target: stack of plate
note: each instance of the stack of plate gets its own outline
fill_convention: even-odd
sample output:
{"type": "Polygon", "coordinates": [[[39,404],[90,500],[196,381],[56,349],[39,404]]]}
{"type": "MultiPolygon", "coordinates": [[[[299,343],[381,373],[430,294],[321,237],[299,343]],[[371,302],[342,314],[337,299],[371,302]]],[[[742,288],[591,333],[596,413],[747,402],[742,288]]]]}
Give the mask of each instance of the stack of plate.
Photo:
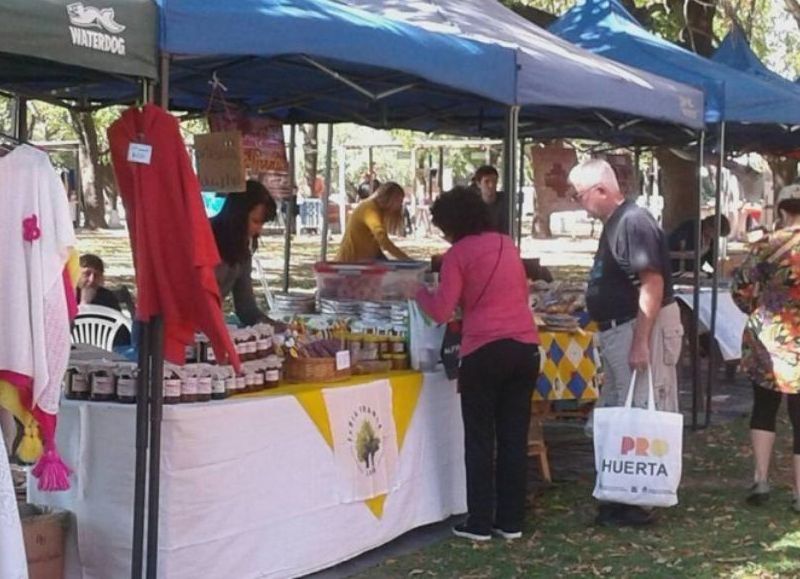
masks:
{"type": "Polygon", "coordinates": [[[361,313],[361,302],[354,300],[342,300],[326,298],[320,298],[319,302],[320,306],[320,312],[324,314],[343,317],[358,317],[361,313]]]}
{"type": "Polygon", "coordinates": [[[409,315],[408,303],[405,301],[398,301],[396,302],[391,302],[391,321],[393,325],[405,325],[408,323],[409,315]]]}
{"type": "Polygon", "coordinates": [[[361,308],[361,319],[364,323],[371,324],[382,324],[391,322],[392,318],[392,307],[390,302],[375,302],[367,301],[362,303],[361,308]]]}
{"type": "Polygon", "coordinates": [[[287,293],[274,293],[274,311],[284,314],[312,314],[315,310],[315,297],[311,294],[287,293]]]}
{"type": "Polygon", "coordinates": [[[541,314],[541,318],[547,328],[552,331],[573,332],[577,331],[579,328],[579,320],[575,317],[569,314],[548,314],[541,314]]]}

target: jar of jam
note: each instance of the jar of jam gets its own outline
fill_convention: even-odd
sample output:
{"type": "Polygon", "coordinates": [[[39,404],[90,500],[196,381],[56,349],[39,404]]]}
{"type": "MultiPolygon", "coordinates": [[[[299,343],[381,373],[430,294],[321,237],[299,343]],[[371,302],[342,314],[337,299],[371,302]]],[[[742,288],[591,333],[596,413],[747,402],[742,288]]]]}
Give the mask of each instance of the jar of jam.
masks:
{"type": "Polygon", "coordinates": [[[347,336],[348,342],[348,348],[350,352],[351,360],[354,363],[358,362],[361,358],[361,352],[363,345],[363,336],[362,327],[354,323],[350,331],[347,336]]]}
{"type": "Polygon", "coordinates": [[[194,340],[190,343],[185,345],[185,363],[196,363],[199,361],[198,350],[198,337],[196,334],[194,340]]]}
{"type": "Polygon", "coordinates": [[[366,328],[363,338],[363,341],[359,359],[361,361],[374,361],[379,359],[379,345],[377,336],[374,328],[366,328]]]}
{"type": "Polygon", "coordinates": [[[116,398],[116,394],[113,371],[110,364],[99,364],[90,368],[90,387],[91,393],[90,398],[94,401],[111,401],[116,398]]]}
{"type": "MultiPolygon", "coordinates": [[[[210,367],[205,365],[200,365],[198,369],[198,374],[197,378],[198,382],[198,387],[197,400],[200,402],[206,402],[212,400],[213,386],[213,378],[210,372],[210,367]]],[[[223,390],[224,388],[224,381],[223,383],[223,390]]]]}
{"type": "Polygon", "coordinates": [[[265,359],[270,353],[272,349],[272,335],[266,335],[262,333],[259,337],[256,343],[256,353],[258,359],[265,359]]]}
{"type": "Polygon", "coordinates": [[[219,369],[212,369],[212,379],[211,384],[212,390],[211,395],[211,399],[216,400],[221,400],[228,397],[228,392],[226,388],[226,377],[224,372],[219,369]]]}
{"type": "Polygon", "coordinates": [[[255,370],[254,377],[253,391],[262,391],[265,386],[265,381],[264,370],[261,366],[255,370]]]}
{"type": "Polygon", "coordinates": [[[137,368],[136,364],[121,363],[117,365],[116,372],[116,384],[117,400],[122,403],[135,403],[137,398],[137,368]]]}
{"type": "Polygon", "coordinates": [[[165,364],[163,382],[163,400],[164,404],[176,404],[181,402],[181,396],[182,380],[175,367],[168,368],[165,364]]]}
{"type": "Polygon", "coordinates": [[[180,398],[180,402],[184,403],[197,402],[198,400],[198,378],[194,373],[194,369],[187,368],[184,376],[181,381],[180,398]]]}
{"type": "Polygon", "coordinates": [[[90,396],[90,388],[87,373],[88,367],[84,364],[78,362],[71,364],[66,375],[66,389],[65,396],[71,399],[88,400],[90,396]]]}
{"type": "Polygon", "coordinates": [[[211,344],[207,341],[204,342],[205,356],[205,362],[209,364],[214,365],[218,364],[214,350],[211,344]]]}
{"type": "Polygon", "coordinates": [[[236,376],[231,372],[227,374],[225,380],[226,395],[229,396],[236,394],[237,388],[236,380],[236,376]]]}
{"type": "Polygon", "coordinates": [[[236,376],[235,385],[235,389],[236,393],[241,393],[246,392],[246,379],[245,375],[236,376]]]}

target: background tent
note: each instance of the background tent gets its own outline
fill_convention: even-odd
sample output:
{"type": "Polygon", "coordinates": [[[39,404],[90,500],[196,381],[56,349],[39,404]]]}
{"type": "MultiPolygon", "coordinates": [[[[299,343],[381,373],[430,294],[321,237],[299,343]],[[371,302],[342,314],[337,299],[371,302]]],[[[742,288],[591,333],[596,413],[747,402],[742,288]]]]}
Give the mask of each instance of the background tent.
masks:
{"type": "Polygon", "coordinates": [[[800,124],[800,100],[795,93],[761,79],[713,62],[660,38],[641,27],[631,14],[615,0],[582,0],[550,26],[550,30],[560,36],[594,52],[624,63],[700,88],[705,92],[705,119],[707,123],[742,123],[737,127],[728,126],[728,140],[732,140],[734,146],[746,147],[771,128],[765,125],[786,124],[800,124]]]}
{"type": "MultiPolygon", "coordinates": [[[[343,0],[348,4],[431,30],[502,46],[512,47],[517,51],[518,71],[515,100],[520,107],[520,135],[543,137],[556,136],[594,137],[611,136],[624,123],[634,130],[643,121],[702,128],[702,94],[684,85],[599,57],[560,39],[518,15],[495,0],[343,0]]],[[[485,71],[477,67],[470,67],[471,74],[481,77],[485,71]]],[[[637,135],[648,140],[655,138],[652,130],[637,135]]]]}
{"type": "Polygon", "coordinates": [[[62,99],[85,104],[129,99],[140,94],[135,78],[155,79],[157,75],[157,9],[152,0],[105,0],[99,8],[71,0],[4,0],[0,22],[0,89],[20,95],[55,100],[62,99]]]}

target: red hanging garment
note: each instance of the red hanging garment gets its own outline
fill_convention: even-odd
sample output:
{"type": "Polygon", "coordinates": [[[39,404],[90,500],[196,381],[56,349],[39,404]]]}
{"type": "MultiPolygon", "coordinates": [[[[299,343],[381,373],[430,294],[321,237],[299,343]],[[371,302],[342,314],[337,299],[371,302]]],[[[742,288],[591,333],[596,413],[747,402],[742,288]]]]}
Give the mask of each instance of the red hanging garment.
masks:
{"type": "Polygon", "coordinates": [[[157,315],[163,316],[165,333],[165,357],[169,362],[184,364],[185,345],[193,342],[195,330],[199,329],[208,336],[220,363],[230,362],[239,372],[239,360],[224,322],[219,289],[213,271],[220,260],[214,237],[204,209],[199,182],[193,170],[185,145],[181,137],[177,119],[159,107],[147,104],[141,109],[129,108],[108,130],[112,161],[118,185],[126,211],[132,247],[138,294],[136,318],[143,321],[157,315]]]}

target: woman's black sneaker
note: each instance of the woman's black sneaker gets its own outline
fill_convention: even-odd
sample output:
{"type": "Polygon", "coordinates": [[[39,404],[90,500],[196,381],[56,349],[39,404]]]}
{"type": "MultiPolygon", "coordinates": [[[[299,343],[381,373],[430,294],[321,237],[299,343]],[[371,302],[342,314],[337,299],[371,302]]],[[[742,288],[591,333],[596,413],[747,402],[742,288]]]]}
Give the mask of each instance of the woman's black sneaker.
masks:
{"type": "Polygon", "coordinates": [[[482,531],[470,528],[466,523],[455,525],[452,529],[453,534],[458,537],[468,539],[475,541],[489,541],[492,537],[491,533],[487,531],[482,531]]]}

